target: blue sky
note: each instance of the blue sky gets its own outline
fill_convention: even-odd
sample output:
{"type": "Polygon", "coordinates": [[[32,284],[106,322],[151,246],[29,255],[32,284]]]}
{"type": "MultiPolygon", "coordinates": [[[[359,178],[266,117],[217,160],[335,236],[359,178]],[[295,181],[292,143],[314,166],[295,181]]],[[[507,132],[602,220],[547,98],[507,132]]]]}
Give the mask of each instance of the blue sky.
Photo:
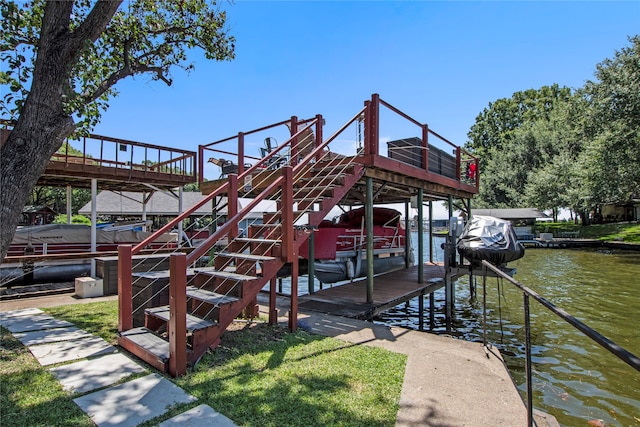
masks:
{"type": "Polygon", "coordinates": [[[626,37],[640,33],[640,2],[514,2],[336,1],[309,2],[297,1],[239,1],[221,4],[227,12],[230,31],[236,38],[236,59],[230,62],[208,62],[198,53],[193,54],[196,69],[188,74],[179,69],[172,71],[173,84],[170,88],[145,76],[119,82],[120,96],[112,101],[95,133],[132,140],[196,150],[197,146],[295,116],[309,117],[322,113],[326,122],[325,133],[331,133],[357,113],[372,93],[379,93],[382,98],[458,145],[464,145],[468,131],[478,114],[494,100],[511,96],[514,92],[554,84],[576,88],[593,78],[596,65],[629,43],[626,37]]]}

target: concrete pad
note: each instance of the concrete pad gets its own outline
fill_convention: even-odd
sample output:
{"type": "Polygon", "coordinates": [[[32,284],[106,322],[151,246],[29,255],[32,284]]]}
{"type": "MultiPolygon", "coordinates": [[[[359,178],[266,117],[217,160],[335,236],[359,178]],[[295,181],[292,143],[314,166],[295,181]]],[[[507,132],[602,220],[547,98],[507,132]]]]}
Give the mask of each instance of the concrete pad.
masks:
{"type": "Polygon", "coordinates": [[[43,311],[37,308],[28,308],[24,309],[2,312],[0,312],[0,323],[7,319],[10,319],[18,317],[27,316],[31,316],[41,314],[43,314],[43,311]]]}
{"type": "Polygon", "coordinates": [[[485,349],[482,344],[406,329],[373,324],[359,320],[314,313],[300,314],[299,326],[312,332],[338,338],[352,343],[378,347],[408,355],[396,422],[397,427],[422,425],[457,426],[479,426],[483,425],[500,426],[526,425],[526,408],[497,349],[485,349]]]}
{"type": "Polygon", "coordinates": [[[17,333],[13,333],[14,337],[19,340],[22,344],[26,346],[56,342],[61,341],[67,341],[90,336],[89,333],[74,326],[73,327],[43,330],[17,333]]]}
{"type": "Polygon", "coordinates": [[[197,399],[187,394],[179,387],[156,373],[74,399],[75,403],[92,418],[93,422],[99,427],[134,427],[157,416],[164,414],[172,405],[191,402],[197,399]]]}
{"type": "Polygon", "coordinates": [[[84,393],[111,385],[132,374],[145,372],[144,368],[121,353],[107,355],[97,358],[64,365],[50,369],[60,382],[65,390],[72,393],[84,393]]]}
{"type": "Polygon", "coordinates": [[[214,410],[205,403],[161,423],[158,427],[199,427],[203,426],[214,427],[235,427],[236,425],[228,418],[214,410]]]}
{"type": "Polygon", "coordinates": [[[45,314],[38,314],[40,315],[28,316],[18,316],[2,320],[2,326],[9,330],[11,333],[20,332],[24,332],[40,330],[57,328],[73,326],[73,324],[63,320],[59,320],[45,314]]]}
{"type": "Polygon", "coordinates": [[[72,361],[101,355],[116,352],[116,348],[101,338],[90,336],[71,341],[64,341],[46,344],[28,346],[30,351],[43,366],[64,362],[72,361]]]}

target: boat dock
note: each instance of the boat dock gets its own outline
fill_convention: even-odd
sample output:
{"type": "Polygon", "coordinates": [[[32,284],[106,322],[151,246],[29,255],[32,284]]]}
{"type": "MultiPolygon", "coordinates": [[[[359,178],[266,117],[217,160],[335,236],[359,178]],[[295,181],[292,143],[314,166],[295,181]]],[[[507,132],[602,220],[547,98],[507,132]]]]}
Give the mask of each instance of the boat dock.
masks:
{"type": "Polygon", "coordinates": [[[374,294],[372,303],[367,303],[366,286],[367,282],[366,278],[358,279],[349,283],[319,290],[310,295],[299,296],[299,308],[338,316],[342,316],[357,319],[368,320],[387,310],[421,295],[428,295],[445,286],[445,269],[442,263],[423,263],[423,283],[418,283],[418,273],[419,265],[378,275],[374,279],[374,294]]]}

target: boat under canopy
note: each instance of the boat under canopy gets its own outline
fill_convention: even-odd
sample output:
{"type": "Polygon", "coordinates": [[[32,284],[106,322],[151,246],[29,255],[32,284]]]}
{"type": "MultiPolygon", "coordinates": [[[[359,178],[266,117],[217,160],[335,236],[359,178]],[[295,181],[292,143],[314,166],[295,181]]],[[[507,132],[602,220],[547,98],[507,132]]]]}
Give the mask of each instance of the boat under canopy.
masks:
{"type": "Polygon", "coordinates": [[[474,266],[480,266],[482,261],[485,260],[497,266],[504,266],[509,262],[514,261],[523,257],[525,252],[524,246],[519,242],[510,222],[493,217],[487,216],[478,216],[474,215],[467,223],[460,236],[456,245],[458,252],[474,266]]]}
{"type": "MultiPolygon", "coordinates": [[[[367,272],[366,263],[366,243],[367,231],[365,227],[365,208],[358,208],[340,215],[335,221],[324,220],[320,223],[314,239],[314,268],[315,276],[323,283],[334,283],[365,276],[367,272]]],[[[406,267],[405,253],[406,241],[406,231],[401,220],[401,213],[393,209],[381,207],[373,207],[373,237],[374,274],[377,274],[406,267]]],[[[307,259],[309,258],[308,241],[300,248],[300,255],[307,259]]],[[[409,266],[414,264],[413,253],[410,249],[409,260],[409,266]]]]}

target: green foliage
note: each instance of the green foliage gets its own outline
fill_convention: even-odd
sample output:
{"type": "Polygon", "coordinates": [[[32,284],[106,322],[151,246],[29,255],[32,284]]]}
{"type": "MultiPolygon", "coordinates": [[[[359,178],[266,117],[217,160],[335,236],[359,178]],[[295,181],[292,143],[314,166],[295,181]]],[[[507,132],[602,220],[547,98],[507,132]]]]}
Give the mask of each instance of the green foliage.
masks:
{"type": "MultiPolygon", "coordinates": [[[[77,214],[79,215],[73,215],[71,219],[71,223],[74,224],[78,224],[91,225],[91,220],[85,216],[81,215],[77,214]]],[[[57,215],[52,223],[57,224],[66,224],[67,222],[67,215],[62,214],[58,215],[57,215]]]]}
{"type": "MultiPolygon", "coordinates": [[[[117,95],[115,84],[124,78],[140,74],[149,74],[152,80],[160,80],[170,85],[172,81],[171,70],[174,66],[189,72],[195,65],[187,60],[187,51],[198,47],[203,50],[206,58],[220,61],[234,59],[235,38],[226,32],[226,12],[220,10],[215,1],[197,0],[132,0],[123,3],[95,41],[87,40],[74,62],[67,64],[71,71],[64,99],[64,108],[66,113],[77,118],[77,129],[86,133],[98,122],[102,111],[106,110],[110,98],[117,95]]],[[[46,7],[45,0],[36,0],[29,2],[0,0],[0,12],[2,16],[2,30],[0,37],[0,60],[3,65],[0,75],[0,84],[7,87],[0,102],[0,114],[15,120],[19,116],[30,89],[44,13],[55,8],[46,7]]],[[[68,10],[69,29],[67,34],[70,38],[75,32],[80,33],[91,12],[97,8],[96,3],[85,0],[76,0],[68,10]]]]}
{"type": "MultiPolygon", "coordinates": [[[[33,205],[42,205],[49,206],[57,212],[65,212],[66,208],[66,198],[67,196],[65,188],[55,187],[36,186],[33,190],[29,199],[28,204],[33,205]]],[[[71,211],[76,212],[91,200],[91,192],[86,189],[72,189],[71,196],[71,211]]]]}
{"type": "Polygon", "coordinates": [[[625,202],[640,196],[640,73],[640,36],[630,37],[631,46],[615,53],[614,59],[607,59],[596,66],[596,79],[574,93],[556,85],[515,93],[512,98],[496,100],[477,117],[468,135],[470,140],[466,147],[481,157],[481,191],[474,205],[480,207],[535,207],[543,210],[565,208],[571,209],[587,221],[589,213],[606,203],[625,202]]]}

